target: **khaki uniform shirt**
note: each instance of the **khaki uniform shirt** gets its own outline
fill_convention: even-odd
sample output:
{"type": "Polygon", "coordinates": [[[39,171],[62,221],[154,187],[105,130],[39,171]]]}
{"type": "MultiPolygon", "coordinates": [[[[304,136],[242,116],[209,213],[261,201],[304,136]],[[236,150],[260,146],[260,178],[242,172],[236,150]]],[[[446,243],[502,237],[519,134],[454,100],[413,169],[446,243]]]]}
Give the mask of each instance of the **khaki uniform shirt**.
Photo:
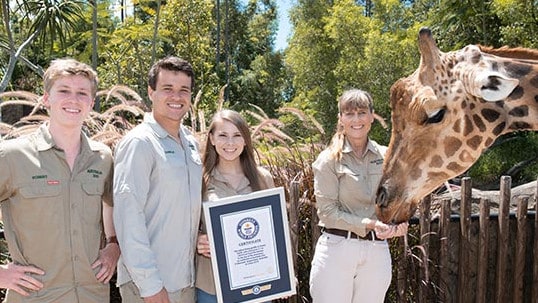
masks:
{"type": "MultiPolygon", "coordinates": [[[[229,185],[224,177],[219,173],[217,169],[214,169],[208,184],[207,197],[204,197],[204,201],[212,201],[236,195],[247,194],[252,192],[249,181],[246,177],[244,177],[237,188],[235,189],[229,185]]],[[[216,295],[211,259],[201,255],[197,255],[196,274],[196,287],[210,294],[216,295]]],[[[258,167],[258,171],[263,180],[268,188],[274,188],[274,182],[270,172],[263,168],[258,167]]],[[[206,234],[205,221],[202,216],[201,232],[206,234]]]]}
{"type": "Polygon", "coordinates": [[[195,138],[183,124],[179,130],[181,143],[177,141],[162,127],[155,120],[152,113],[146,113],[143,122],[130,131],[116,147],[114,181],[114,223],[122,254],[119,260],[117,281],[118,287],[132,280],[138,288],[142,297],[154,295],[164,287],[170,293],[195,285],[195,255],[201,208],[202,165],[195,138]]]}
{"type": "Polygon", "coordinates": [[[110,149],[103,144],[89,140],[86,136],[82,134],[81,149],[71,172],[62,149],[57,148],[45,123],[33,134],[16,139],[3,141],[0,145],[0,201],[7,200],[2,203],[2,212],[5,232],[10,254],[14,262],[21,265],[31,265],[45,270],[45,276],[33,275],[45,285],[42,290],[36,292],[30,291],[30,297],[24,297],[13,291],[8,291],[6,298],[7,302],[52,302],[56,303],[91,302],[101,303],[109,301],[109,289],[108,284],[99,283],[95,276],[99,268],[93,271],[90,266],[98,257],[102,236],[102,200],[112,205],[111,193],[112,177],[112,157],[110,149]]]}
{"type": "Polygon", "coordinates": [[[312,166],[314,174],[314,187],[316,198],[317,210],[320,227],[333,228],[351,231],[361,236],[365,236],[367,232],[363,219],[367,218],[376,219],[374,201],[377,188],[381,178],[383,159],[386,148],[369,139],[366,151],[362,158],[356,157],[347,139],[344,145],[341,161],[331,158],[328,148],[322,152],[312,166]]]}

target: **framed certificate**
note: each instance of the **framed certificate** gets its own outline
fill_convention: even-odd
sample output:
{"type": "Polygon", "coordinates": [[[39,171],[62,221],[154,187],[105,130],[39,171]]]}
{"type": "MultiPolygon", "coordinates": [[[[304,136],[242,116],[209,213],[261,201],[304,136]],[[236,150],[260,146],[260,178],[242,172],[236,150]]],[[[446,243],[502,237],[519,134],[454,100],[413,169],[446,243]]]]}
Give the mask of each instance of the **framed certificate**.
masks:
{"type": "Polygon", "coordinates": [[[210,244],[211,258],[216,288],[218,303],[249,302],[265,302],[275,299],[295,294],[295,280],[284,191],[282,187],[277,187],[248,194],[229,197],[214,201],[203,203],[205,220],[210,244]]]}

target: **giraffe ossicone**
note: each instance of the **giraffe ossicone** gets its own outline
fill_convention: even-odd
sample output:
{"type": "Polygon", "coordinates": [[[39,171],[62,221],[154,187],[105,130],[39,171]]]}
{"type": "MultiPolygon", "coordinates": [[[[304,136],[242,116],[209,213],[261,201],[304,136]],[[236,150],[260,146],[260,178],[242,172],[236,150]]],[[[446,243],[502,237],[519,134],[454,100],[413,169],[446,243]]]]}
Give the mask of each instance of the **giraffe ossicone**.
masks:
{"type": "Polygon", "coordinates": [[[395,82],[391,88],[392,133],[383,168],[383,174],[378,188],[376,200],[378,218],[385,222],[406,222],[413,214],[421,199],[450,179],[466,171],[495,140],[500,135],[519,130],[538,130],[538,50],[506,47],[496,49],[474,45],[467,46],[459,50],[444,52],[439,50],[429,29],[423,27],[419,32],[418,44],[421,56],[420,65],[414,73],[395,82]]]}

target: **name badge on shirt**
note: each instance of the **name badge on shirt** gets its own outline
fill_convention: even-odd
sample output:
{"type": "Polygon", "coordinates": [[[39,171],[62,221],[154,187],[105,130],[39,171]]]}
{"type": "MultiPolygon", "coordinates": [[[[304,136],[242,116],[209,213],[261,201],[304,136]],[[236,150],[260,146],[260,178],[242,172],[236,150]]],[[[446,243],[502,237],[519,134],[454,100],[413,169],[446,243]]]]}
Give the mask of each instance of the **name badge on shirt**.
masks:
{"type": "Polygon", "coordinates": [[[373,164],[379,165],[383,163],[383,159],[377,159],[375,160],[369,162],[371,163],[375,163],[373,164]]]}

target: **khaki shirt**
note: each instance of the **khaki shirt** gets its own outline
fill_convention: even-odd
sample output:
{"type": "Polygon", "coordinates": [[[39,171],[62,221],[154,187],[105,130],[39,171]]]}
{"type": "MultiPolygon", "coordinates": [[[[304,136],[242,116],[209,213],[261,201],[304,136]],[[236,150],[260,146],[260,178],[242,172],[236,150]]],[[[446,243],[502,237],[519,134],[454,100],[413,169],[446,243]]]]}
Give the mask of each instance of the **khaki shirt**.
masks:
{"type": "Polygon", "coordinates": [[[347,139],[344,145],[341,161],[338,161],[331,157],[328,149],[322,151],[312,166],[314,174],[314,187],[316,198],[317,210],[320,227],[334,228],[351,231],[361,236],[365,236],[368,231],[363,220],[367,218],[376,219],[374,201],[377,188],[381,178],[383,159],[386,148],[369,139],[366,151],[362,158],[356,157],[347,139]]]}
{"type": "Polygon", "coordinates": [[[13,291],[7,292],[7,302],[67,302],[109,302],[109,289],[108,284],[99,283],[95,276],[98,270],[92,270],[91,265],[98,257],[102,236],[102,200],[112,205],[111,193],[112,177],[112,157],[110,149],[103,144],[89,140],[85,135],[81,136],[81,149],[71,172],[62,149],[57,148],[45,123],[33,134],[16,139],[3,141],[0,145],[0,201],[7,200],[1,203],[6,238],[13,262],[23,265],[33,265],[46,271],[44,276],[35,275],[44,285],[42,290],[30,293],[30,297],[24,297],[13,291]]]}
{"type": "Polygon", "coordinates": [[[130,131],[116,147],[114,179],[114,224],[122,254],[118,262],[117,286],[120,286],[130,281],[134,282],[138,288],[142,297],[154,295],[164,287],[170,293],[193,286],[195,281],[195,263],[196,243],[200,219],[201,205],[202,166],[196,139],[183,124],[178,131],[181,143],[177,141],[162,127],[155,120],[152,113],[146,113],[143,122],[130,131]]]}
{"type": "MultiPolygon", "coordinates": [[[[203,200],[208,201],[213,201],[231,196],[251,193],[252,191],[249,180],[244,176],[236,190],[228,184],[224,176],[219,173],[217,169],[214,169],[208,184],[207,197],[203,200]]],[[[196,287],[210,294],[216,295],[211,259],[201,255],[197,255],[196,274],[196,287]]],[[[273,179],[269,171],[263,168],[258,167],[259,174],[268,188],[273,188],[275,187],[273,179]]],[[[205,221],[202,216],[201,232],[206,234],[205,221]]]]}

